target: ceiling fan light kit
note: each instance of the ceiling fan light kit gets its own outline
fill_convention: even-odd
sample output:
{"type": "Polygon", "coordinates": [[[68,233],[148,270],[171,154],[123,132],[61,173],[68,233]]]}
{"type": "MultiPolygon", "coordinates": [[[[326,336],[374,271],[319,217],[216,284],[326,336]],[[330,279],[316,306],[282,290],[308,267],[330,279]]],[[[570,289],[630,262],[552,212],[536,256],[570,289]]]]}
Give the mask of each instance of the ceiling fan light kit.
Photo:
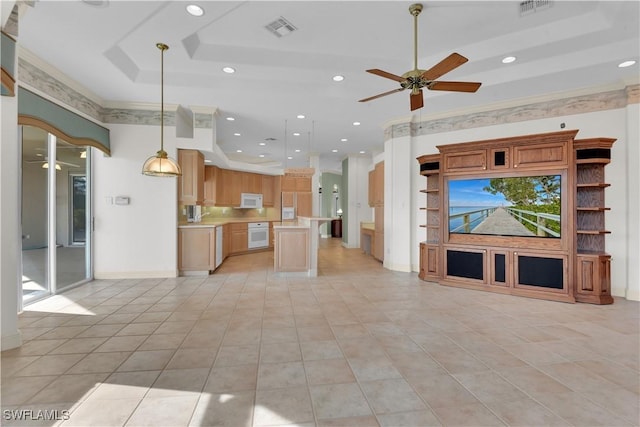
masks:
{"type": "Polygon", "coordinates": [[[143,165],[142,173],[149,176],[170,177],[181,176],[182,172],[180,167],[177,162],[169,157],[163,147],[164,115],[164,99],[163,92],[164,80],[163,63],[164,51],[169,49],[168,45],[161,43],[157,43],[156,46],[161,52],[161,113],[160,111],[161,122],[160,126],[161,130],[160,150],[155,155],[148,158],[143,165]]]}
{"type": "Polygon", "coordinates": [[[400,88],[359,100],[359,102],[366,102],[407,89],[411,89],[410,98],[410,102],[411,112],[424,106],[422,88],[426,87],[429,90],[436,90],[462,92],[476,92],[482,83],[468,82],[441,81],[435,80],[468,61],[468,59],[457,53],[453,53],[443,60],[428,70],[419,69],[417,64],[418,16],[423,10],[423,4],[414,4],[409,7],[409,12],[414,18],[414,69],[405,73],[401,76],[396,75],[379,69],[370,69],[365,71],[379,76],[396,81],[400,84],[400,88]]]}

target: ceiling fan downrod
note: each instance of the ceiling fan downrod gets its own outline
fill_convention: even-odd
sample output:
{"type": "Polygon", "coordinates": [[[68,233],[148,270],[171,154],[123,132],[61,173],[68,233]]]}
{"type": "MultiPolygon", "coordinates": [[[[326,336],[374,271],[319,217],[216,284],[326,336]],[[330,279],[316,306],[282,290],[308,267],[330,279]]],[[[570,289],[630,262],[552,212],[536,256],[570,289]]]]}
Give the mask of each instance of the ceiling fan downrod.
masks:
{"type": "Polygon", "coordinates": [[[414,17],[414,70],[418,71],[418,57],[417,53],[418,33],[418,15],[422,12],[423,8],[422,4],[417,3],[413,4],[409,7],[410,14],[414,17]]]}

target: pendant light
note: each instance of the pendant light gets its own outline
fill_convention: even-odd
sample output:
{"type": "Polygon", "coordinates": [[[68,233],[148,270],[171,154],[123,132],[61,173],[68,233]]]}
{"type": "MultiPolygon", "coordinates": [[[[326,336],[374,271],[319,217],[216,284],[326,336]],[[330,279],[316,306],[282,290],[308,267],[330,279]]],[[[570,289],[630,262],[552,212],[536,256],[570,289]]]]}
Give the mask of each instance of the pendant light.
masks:
{"type": "Polygon", "coordinates": [[[161,134],[160,149],[155,155],[148,158],[143,165],[142,172],[145,175],[153,176],[170,177],[181,176],[182,172],[180,167],[175,160],[171,159],[163,147],[164,113],[164,97],[163,93],[164,79],[163,63],[164,51],[170,48],[166,44],[158,43],[156,45],[161,52],[161,134]]]}

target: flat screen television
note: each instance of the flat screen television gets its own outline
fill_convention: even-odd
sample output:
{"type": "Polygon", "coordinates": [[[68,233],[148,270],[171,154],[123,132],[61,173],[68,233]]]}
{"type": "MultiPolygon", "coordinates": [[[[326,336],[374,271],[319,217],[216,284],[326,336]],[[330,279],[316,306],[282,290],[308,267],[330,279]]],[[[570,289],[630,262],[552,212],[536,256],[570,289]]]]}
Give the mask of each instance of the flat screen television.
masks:
{"type": "Polygon", "coordinates": [[[562,194],[561,175],[544,175],[536,176],[494,177],[466,179],[448,179],[448,230],[450,234],[469,234],[555,238],[561,238],[561,202],[562,194]]]}

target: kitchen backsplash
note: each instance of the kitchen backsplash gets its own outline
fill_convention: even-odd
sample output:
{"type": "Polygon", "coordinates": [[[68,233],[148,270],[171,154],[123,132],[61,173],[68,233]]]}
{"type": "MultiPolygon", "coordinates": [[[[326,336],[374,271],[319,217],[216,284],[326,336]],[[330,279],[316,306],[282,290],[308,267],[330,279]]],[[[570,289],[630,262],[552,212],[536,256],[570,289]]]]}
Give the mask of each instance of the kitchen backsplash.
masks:
{"type": "MultiPolygon", "coordinates": [[[[250,209],[242,209],[227,207],[211,207],[203,206],[201,211],[202,213],[202,222],[214,222],[219,219],[228,219],[232,218],[239,219],[250,219],[273,220],[279,220],[280,216],[279,212],[274,208],[250,209]]],[[[187,222],[186,210],[186,206],[182,205],[178,205],[178,220],[180,223],[187,222]]]]}

